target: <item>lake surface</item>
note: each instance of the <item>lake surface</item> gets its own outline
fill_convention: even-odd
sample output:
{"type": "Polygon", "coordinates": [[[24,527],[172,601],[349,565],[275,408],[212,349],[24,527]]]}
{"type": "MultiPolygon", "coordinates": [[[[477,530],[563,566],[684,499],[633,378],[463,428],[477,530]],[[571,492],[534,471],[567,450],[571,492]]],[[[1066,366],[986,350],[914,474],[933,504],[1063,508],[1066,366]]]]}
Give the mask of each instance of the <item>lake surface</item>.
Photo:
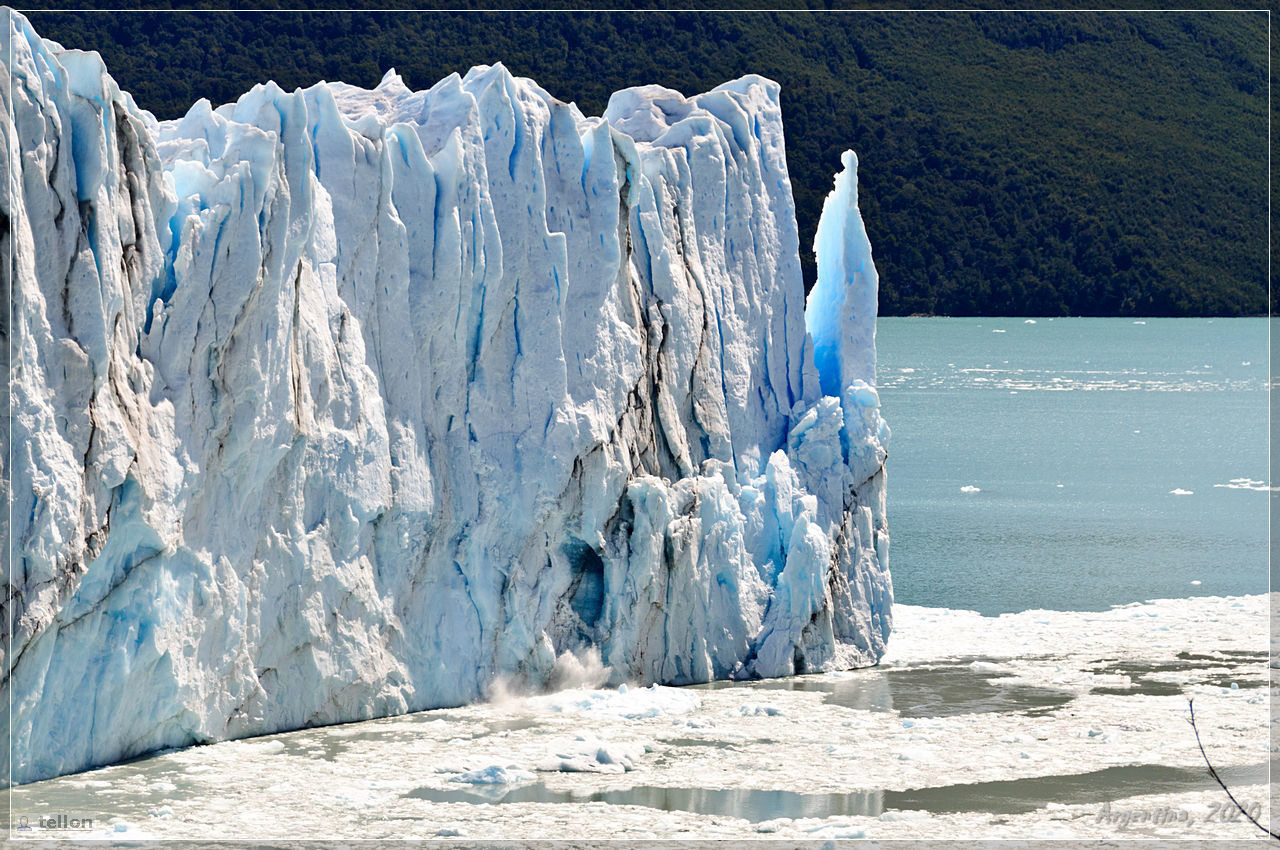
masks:
{"type": "Polygon", "coordinates": [[[1153,598],[1261,593],[1267,591],[1268,479],[1268,325],[1266,319],[1017,319],[883,318],[878,321],[878,381],[884,414],[893,431],[888,468],[890,563],[897,602],[998,613],[1028,609],[1091,610],[1153,598]]]}

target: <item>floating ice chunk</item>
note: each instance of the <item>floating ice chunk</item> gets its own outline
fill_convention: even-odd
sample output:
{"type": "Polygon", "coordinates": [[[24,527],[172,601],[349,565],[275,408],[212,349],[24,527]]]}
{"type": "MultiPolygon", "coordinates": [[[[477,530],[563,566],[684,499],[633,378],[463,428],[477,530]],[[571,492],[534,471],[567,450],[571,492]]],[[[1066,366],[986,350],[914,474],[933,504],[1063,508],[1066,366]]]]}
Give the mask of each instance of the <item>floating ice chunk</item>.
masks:
{"type": "Polygon", "coordinates": [[[922,810],[891,810],[883,811],[877,818],[883,822],[917,822],[930,819],[930,814],[922,810]]]}
{"type": "Polygon", "coordinates": [[[965,485],[960,488],[960,492],[967,493],[976,493],[981,492],[981,489],[976,486],[972,485],[965,485]]]}
{"type": "Polygon", "coordinates": [[[535,780],[536,776],[532,773],[518,768],[512,765],[493,765],[472,770],[452,778],[450,781],[480,785],[499,785],[516,784],[535,780]]]}
{"type": "Polygon", "coordinates": [[[1227,484],[1214,484],[1213,487],[1218,488],[1259,491],[1266,492],[1278,491],[1280,488],[1272,487],[1268,486],[1265,481],[1245,477],[1232,479],[1227,484]]]}
{"type": "Polygon", "coordinates": [[[1193,495],[1194,491],[1184,489],[1180,488],[1176,488],[1168,492],[1171,494],[1180,496],[1189,495],[1193,495]]]}
{"type": "Polygon", "coordinates": [[[980,673],[1002,673],[1007,672],[1007,668],[1002,665],[985,661],[974,661],[969,664],[969,668],[975,672],[980,673]]]}
{"type": "Polygon", "coordinates": [[[635,769],[638,761],[650,749],[646,744],[639,742],[608,742],[588,733],[580,736],[574,741],[557,745],[553,757],[540,763],[537,769],[541,771],[558,772],[620,773],[635,769]]]}
{"type": "Polygon", "coordinates": [[[993,328],[992,333],[999,333],[1001,334],[1006,333],[1006,329],[994,329],[993,328]]]}
{"type": "Polygon", "coordinates": [[[529,699],[526,704],[531,707],[561,713],[572,713],[633,719],[685,714],[695,711],[700,707],[702,701],[693,692],[676,688],[658,686],[650,688],[623,691],[613,690],[575,690],[529,699]]]}
{"type": "Polygon", "coordinates": [[[1025,321],[1024,319],[1024,324],[1036,324],[1036,320],[1032,319],[1026,319],[1025,321]]]}
{"type": "Polygon", "coordinates": [[[746,716],[778,716],[784,713],[782,710],[775,707],[756,704],[746,704],[738,707],[737,715],[746,716]]]}
{"type": "Polygon", "coordinates": [[[1134,326],[1135,325],[1146,325],[1146,321],[1133,321],[1134,326]]]}
{"type": "Polygon", "coordinates": [[[831,824],[823,824],[805,830],[815,838],[828,839],[860,839],[866,836],[865,830],[848,823],[835,823],[831,824]]]}
{"type": "Polygon", "coordinates": [[[1202,582],[1199,580],[1193,580],[1189,583],[1194,586],[1200,586],[1202,582]]]}

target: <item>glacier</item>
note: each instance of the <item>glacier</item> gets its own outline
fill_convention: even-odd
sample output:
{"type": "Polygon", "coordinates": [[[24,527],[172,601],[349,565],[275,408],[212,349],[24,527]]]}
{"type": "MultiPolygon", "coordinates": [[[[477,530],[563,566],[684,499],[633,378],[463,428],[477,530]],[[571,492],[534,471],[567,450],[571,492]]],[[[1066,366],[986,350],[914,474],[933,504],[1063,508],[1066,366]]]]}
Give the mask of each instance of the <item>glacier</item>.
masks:
{"type": "Polygon", "coordinates": [[[44,40],[13,11],[3,27],[3,252],[10,421],[3,459],[7,491],[4,682],[12,745],[0,758],[10,782],[28,782],[163,749],[482,700],[496,682],[533,691],[553,683],[566,660],[598,651],[610,682],[685,684],[724,678],[770,677],[875,664],[892,624],[884,466],[889,436],[875,390],[876,275],[857,204],[855,157],[846,153],[815,242],[819,278],[806,305],[777,83],[751,75],[690,98],[656,85],[623,90],[594,118],[496,64],[412,92],[393,71],[372,91],[334,82],[286,93],[270,82],[219,108],[200,100],[182,120],[159,122],[116,85],[99,56],[44,40]]]}

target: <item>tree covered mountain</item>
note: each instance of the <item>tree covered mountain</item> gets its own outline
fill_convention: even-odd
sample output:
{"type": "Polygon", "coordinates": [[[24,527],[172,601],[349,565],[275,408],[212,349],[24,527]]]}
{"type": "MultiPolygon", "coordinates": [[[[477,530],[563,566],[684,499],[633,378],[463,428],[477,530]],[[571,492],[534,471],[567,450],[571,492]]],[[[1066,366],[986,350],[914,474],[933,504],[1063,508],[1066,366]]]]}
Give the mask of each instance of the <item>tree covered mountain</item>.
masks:
{"type": "Polygon", "coordinates": [[[692,94],[750,72],[781,82],[790,168],[809,283],[814,278],[808,247],[842,150],[853,147],[860,155],[861,204],[881,275],[881,313],[976,315],[1241,315],[1267,312],[1268,222],[1267,16],[1259,12],[881,12],[688,12],[598,13],[544,12],[26,12],[39,32],[67,46],[98,50],[121,85],[161,119],[179,117],[198,97],[224,103],[269,77],[288,89],[326,79],[371,86],[393,65],[412,87],[427,87],[448,73],[499,61],[591,114],[601,113],[611,91],[654,82],[692,94]]]}

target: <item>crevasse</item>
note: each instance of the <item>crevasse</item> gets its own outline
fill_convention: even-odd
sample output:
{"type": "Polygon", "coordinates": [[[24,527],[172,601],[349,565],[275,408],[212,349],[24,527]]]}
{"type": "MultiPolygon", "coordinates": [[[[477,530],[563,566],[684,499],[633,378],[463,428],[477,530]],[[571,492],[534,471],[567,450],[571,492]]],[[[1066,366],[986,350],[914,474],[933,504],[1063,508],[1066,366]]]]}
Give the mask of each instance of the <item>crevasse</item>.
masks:
{"type": "Polygon", "coordinates": [[[501,67],[481,67],[414,93],[391,71],[373,91],[331,82],[286,94],[270,82],[217,109],[201,100],[179,121],[157,122],[113,82],[97,54],[61,49],[12,12],[4,28],[3,209],[12,423],[4,458],[13,501],[3,627],[11,630],[0,699],[12,704],[12,780],[22,783],[169,747],[456,704],[483,697],[494,678],[545,687],[561,654],[598,648],[614,681],[687,683],[874,664],[891,626],[883,467],[887,438],[874,389],[875,274],[856,202],[852,154],[825,209],[817,246],[820,279],[805,307],[777,84],[749,76],[692,98],[653,85],[615,93],[603,117],[589,117],[501,67]]]}

